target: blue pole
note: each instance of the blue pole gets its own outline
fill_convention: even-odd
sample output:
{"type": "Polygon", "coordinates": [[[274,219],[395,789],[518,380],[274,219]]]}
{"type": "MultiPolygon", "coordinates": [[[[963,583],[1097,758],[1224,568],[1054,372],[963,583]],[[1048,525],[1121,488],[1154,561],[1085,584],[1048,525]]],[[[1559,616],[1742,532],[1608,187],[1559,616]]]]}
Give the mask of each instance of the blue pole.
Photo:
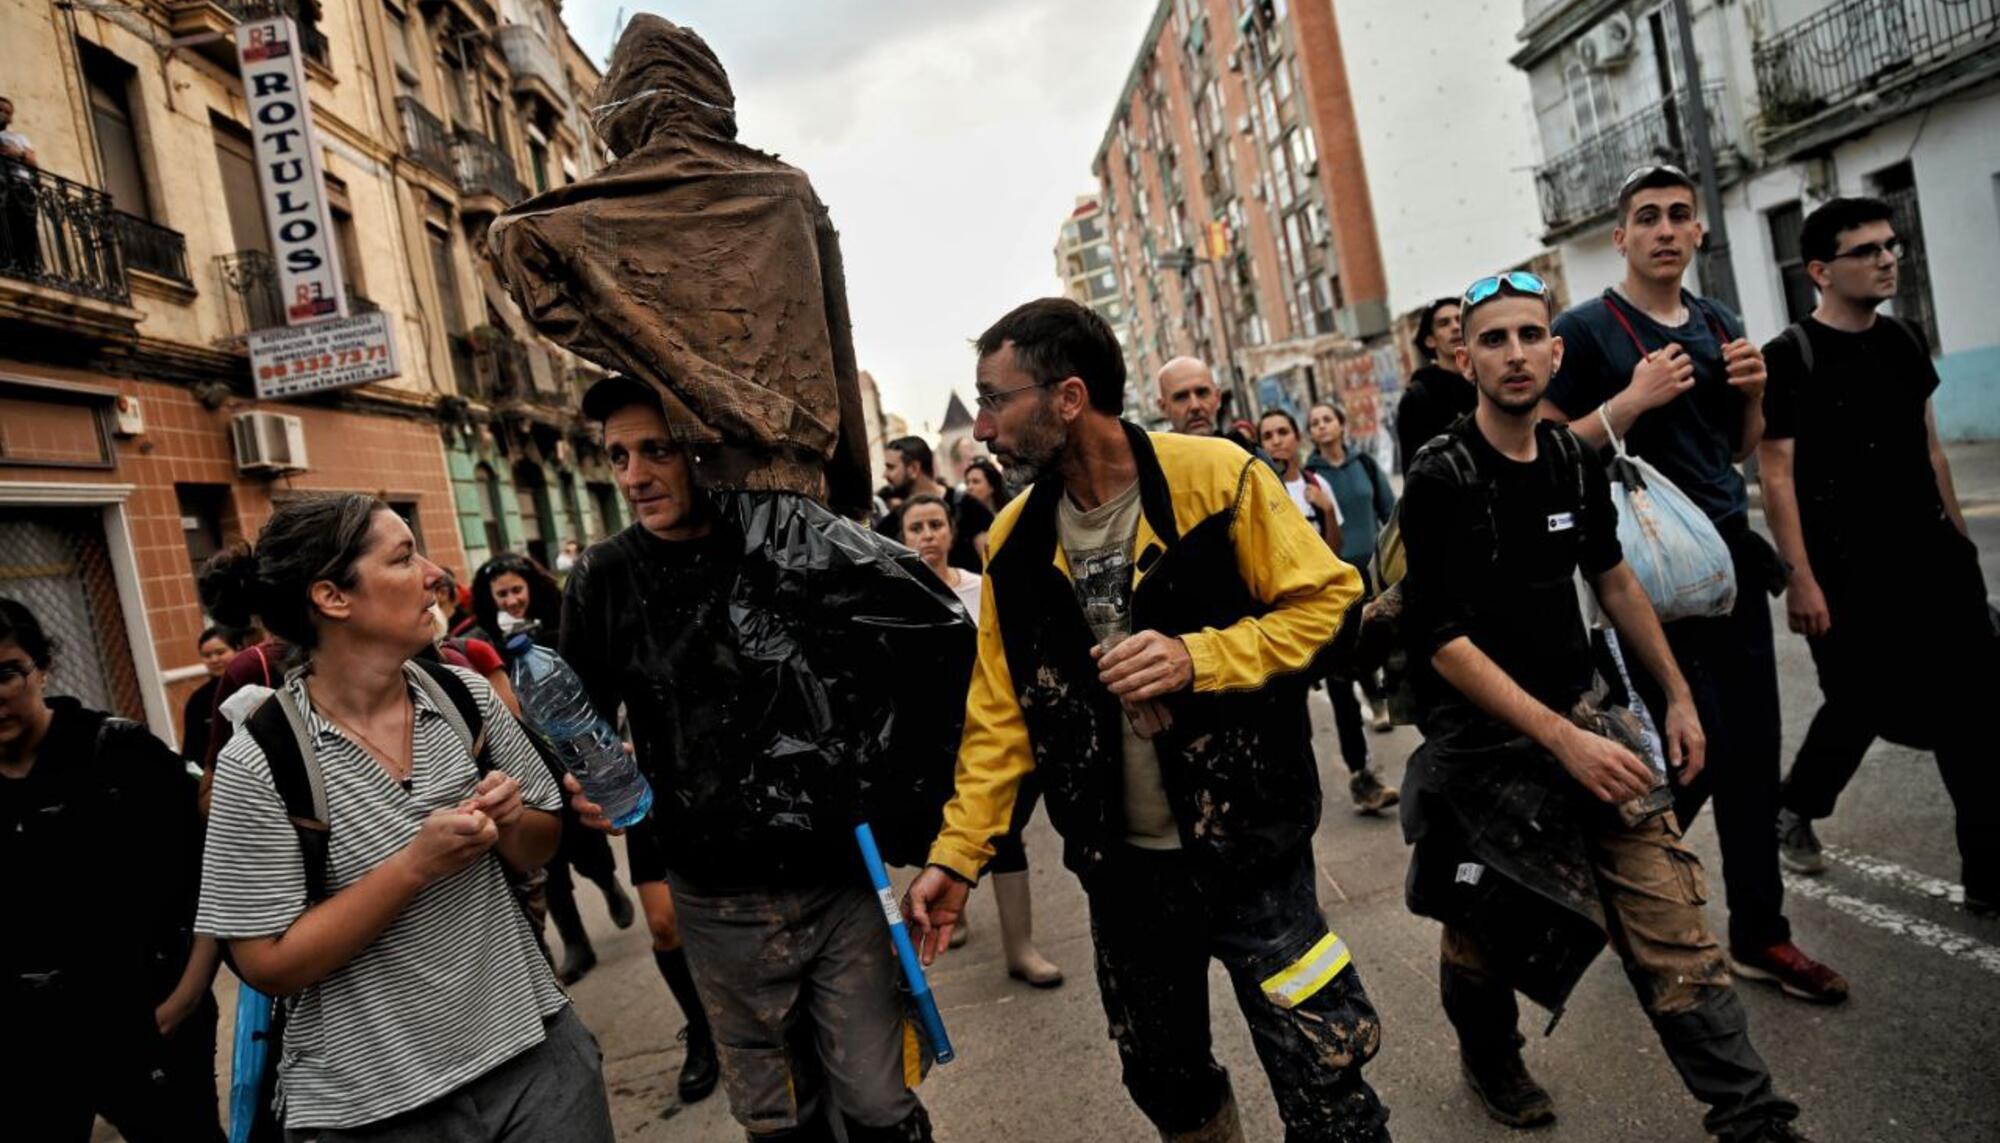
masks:
{"type": "Polygon", "coordinates": [[[889,925],[893,944],[914,1001],[927,1038],[930,1042],[936,1064],[948,1063],[955,1057],[938,1008],[894,896],[890,881],[870,826],[864,822],[855,826],[855,834],[863,859],[889,925]]]}

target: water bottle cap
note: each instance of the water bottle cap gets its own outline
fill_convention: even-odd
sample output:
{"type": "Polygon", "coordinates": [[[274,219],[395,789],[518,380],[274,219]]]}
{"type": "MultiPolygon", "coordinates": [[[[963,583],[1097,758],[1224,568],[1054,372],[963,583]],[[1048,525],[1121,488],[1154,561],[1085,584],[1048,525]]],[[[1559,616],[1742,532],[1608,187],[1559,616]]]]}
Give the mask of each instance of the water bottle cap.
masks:
{"type": "Polygon", "coordinates": [[[507,650],[516,653],[524,652],[533,645],[533,631],[526,629],[520,629],[508,637],[505,644],[507,650]]]}

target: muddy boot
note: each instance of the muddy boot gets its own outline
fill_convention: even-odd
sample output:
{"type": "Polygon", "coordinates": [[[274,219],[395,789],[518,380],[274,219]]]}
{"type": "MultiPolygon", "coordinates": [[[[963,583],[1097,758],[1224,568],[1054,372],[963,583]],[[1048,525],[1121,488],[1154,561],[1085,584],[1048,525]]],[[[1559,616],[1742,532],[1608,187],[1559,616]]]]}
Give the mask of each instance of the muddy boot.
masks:
{"type": "Polygon", "coordinates": [[[990,881],[999,916],[1005,960],[1009,976],[1037,988],[1049,989],[1060,986],[1064,980],[1061,970],[1039,952],[1032,941],[1032,910],[1029,873],[1024,871],[994,874],[990,881]]]}
{"type": "Polygon", "coordinates": [[[1552,1097],[1531,1078],[1519,1053],[1523,1040],[1518,1031],[1518,1006],[1512,988],[1448,962],[1440,965],[1441,996],[1445,1013],[1459,1036],[1462,1073],[1491,1118],[1516,1129],[1539,1126],[1555,1120],[1552,1097]]]}
{"type": "Polygon", "coordinates": [[[1371,766],[1354,773],[1350,779],[1350,792],[1358,814],[1373,815],[1398,804],[1400,800],[1399,792],[1395,787],[1384,784],[1371,766]]]}
{"type": "Polygon", "coordinates": [[[613,876],[608,876],[596,882],[605,897],[608,910],[615,926],[621,930],[629,928],[635,921],[635,909],[631,897],[613,876]]]}
{"type": "Polygon", "coordinates": [[[873,1127],[860,1124],[843,1115],[847,1143],[933,1143],[932,1127],[925,1108],[920,1105],[900,1123],[887,1126],[873,1127]]]}
{"type": "Polygon", "coordinates": [[[1698,1008],[1685,1013],[1655,1014],[1650,1017],[1667,1055],[1692,1095],[1709,1107],[1703,1126],[1712,1134],[1729,1141],[1798,1139],[1789,1126],[1799,1113],[1797,1105],[1775,1094],[1769,1070],[1750,1041],[1745,1010],[1733,989],[1717,991],[1698,1008]]]}
{"type": "Polygon", "coordinates": [[[1528,1073],[1519,1050],[1521,1039],[1517,1033],[1514,1045],[1508,1050],[1488,1052],[1476,1058],[1461,1047],[1460,1053],[1462,1074],[1492,1119],[1513,1128],[1531,1128],[1553,1123],[1555,1115],[1552,1098],[1528,1073]]]}
{"type": "Polygon", "coordinates": [[[684,1060],[677,1082],[678,1095],[683,1103],[696,1103],[711,1094],[718,1082],[719,1066],[709,1025],[682,949],[654,950],[656,965],[685,1017],[686,1025],[681,1034],[687,1046],[684,1060]]]}
{"type": "Polygon", "coordinates": [[[1240,1123],[1232,1093],[1226,1093],[1223,1105],[1207,1123],[1190,1131],[1182,1132],[1159,1131],[1162,1143],[1246,1143],[1240,1123]]]}

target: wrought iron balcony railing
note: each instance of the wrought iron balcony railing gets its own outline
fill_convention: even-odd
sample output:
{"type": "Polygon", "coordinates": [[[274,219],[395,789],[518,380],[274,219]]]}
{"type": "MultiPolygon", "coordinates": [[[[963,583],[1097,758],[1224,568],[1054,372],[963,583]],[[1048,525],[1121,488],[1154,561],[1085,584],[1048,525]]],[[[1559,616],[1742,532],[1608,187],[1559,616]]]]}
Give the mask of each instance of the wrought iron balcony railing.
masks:
{"type": "Polygon", "coordinates": [[[450,136],[441,120],[415,98],[405,95],[398,97],[397,102],[405,140],[405,154],[446,179],[455,177],[450,136]]]}
{"type": "MultiPolygon", "coordinates": [[[[1545,225],[1552,231],[1589,222],[1613,209],[1619,187],[1633,169],[1650,163],[1669,162],[1685,165],[1688,145],[1684,130],[1685,116],[1692,111],[1692,100],[1684,93],[1653,105],[1609,127],[1536,169],[1535,176],[1545,225]]],[[[1705,86],[1702,103],[1706,111],[1711,139],[1719,151],[1734,141],[1726,124],[1721,84],[1705,86]]]]}
{"type": "Polygon", "coordinates": [[[306,56],[324,67],[329,64],[329,46],[327,38],[318,28],[318,5],[316,0],[220,0],[222,6],[241,21],[265,19],[281,15],[290,16],[296,23],[306,56]]]}
{"type": "Polygon", "coordinates": [[[114,221],[121,245],[127,269],[148,273],[192,286],[187,260],[185,237],[179,232],[118,210],[114,215],[114,221]]]}
{"type": "Polygon", "coordinates": [[[1753,53],[1764,123],[1775,129],[1799,123],[1887,82],[1913,74],[1986,40],[2000,45],[2000,0],[1849,0],[1828,7],[1760,42],[1753,53]]]}
{"type": "Polygon", "coordinates": [[[527,191],[517,176],[512,162],[496,143],[477,133],[461,128],[452,141],[457,180],[460,190],[468,195],[491,194],[510,205],[527,197],[527,191]]]}
{"type": "Polygon", "coordinates": [[[130,298],[116,214],[109,194],[9,159],[0,158],[0,276],[76,295],[123,304],[130,298]]]}
{"type": "Polygon", "coordinates": [[[220,255],[214,259],[217,280],[224,303],[227,327],[226,341],[236,341],[255,331],[286,325],[285,311],[274,257],[267,252],[253,249],[220,255]]]}

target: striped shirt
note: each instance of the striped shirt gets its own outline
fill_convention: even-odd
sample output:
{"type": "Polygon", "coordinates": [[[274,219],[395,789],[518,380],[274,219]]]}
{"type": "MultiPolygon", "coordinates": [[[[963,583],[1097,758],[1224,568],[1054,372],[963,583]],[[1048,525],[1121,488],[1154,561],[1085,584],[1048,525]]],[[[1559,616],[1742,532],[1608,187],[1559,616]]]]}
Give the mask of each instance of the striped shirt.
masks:
{"type": "MultiPolygon", "coordinates": [[[[545,1019],[567,1004],[510,889],[497,852],[421,890],[386,929],[348,963],[290,999],[280,1072],[287,1128],[362,1126],[422,1106],[542,1041],[545,1019]]],[[[382,766],[312,708],[301,671],[285,681],[303,712],[324,778],[331,830],[326,885],[336,895],[406,846],[432,811],[453,807],[472,794],[479,777],[463,740],[413,678],[412,789],[407,792],[382,766]]],[[[304,858],[262,751],[248,733],[238,731],[221,751],[215,771],[196,930],[222,939],[281,935],[307,908],[304,858]]],[[[492,763],[520,781],[525,806],[552,812],[560,806],[560,791],[522,731],[485,681],[460,670],[482,709],[492,763]]]]}

